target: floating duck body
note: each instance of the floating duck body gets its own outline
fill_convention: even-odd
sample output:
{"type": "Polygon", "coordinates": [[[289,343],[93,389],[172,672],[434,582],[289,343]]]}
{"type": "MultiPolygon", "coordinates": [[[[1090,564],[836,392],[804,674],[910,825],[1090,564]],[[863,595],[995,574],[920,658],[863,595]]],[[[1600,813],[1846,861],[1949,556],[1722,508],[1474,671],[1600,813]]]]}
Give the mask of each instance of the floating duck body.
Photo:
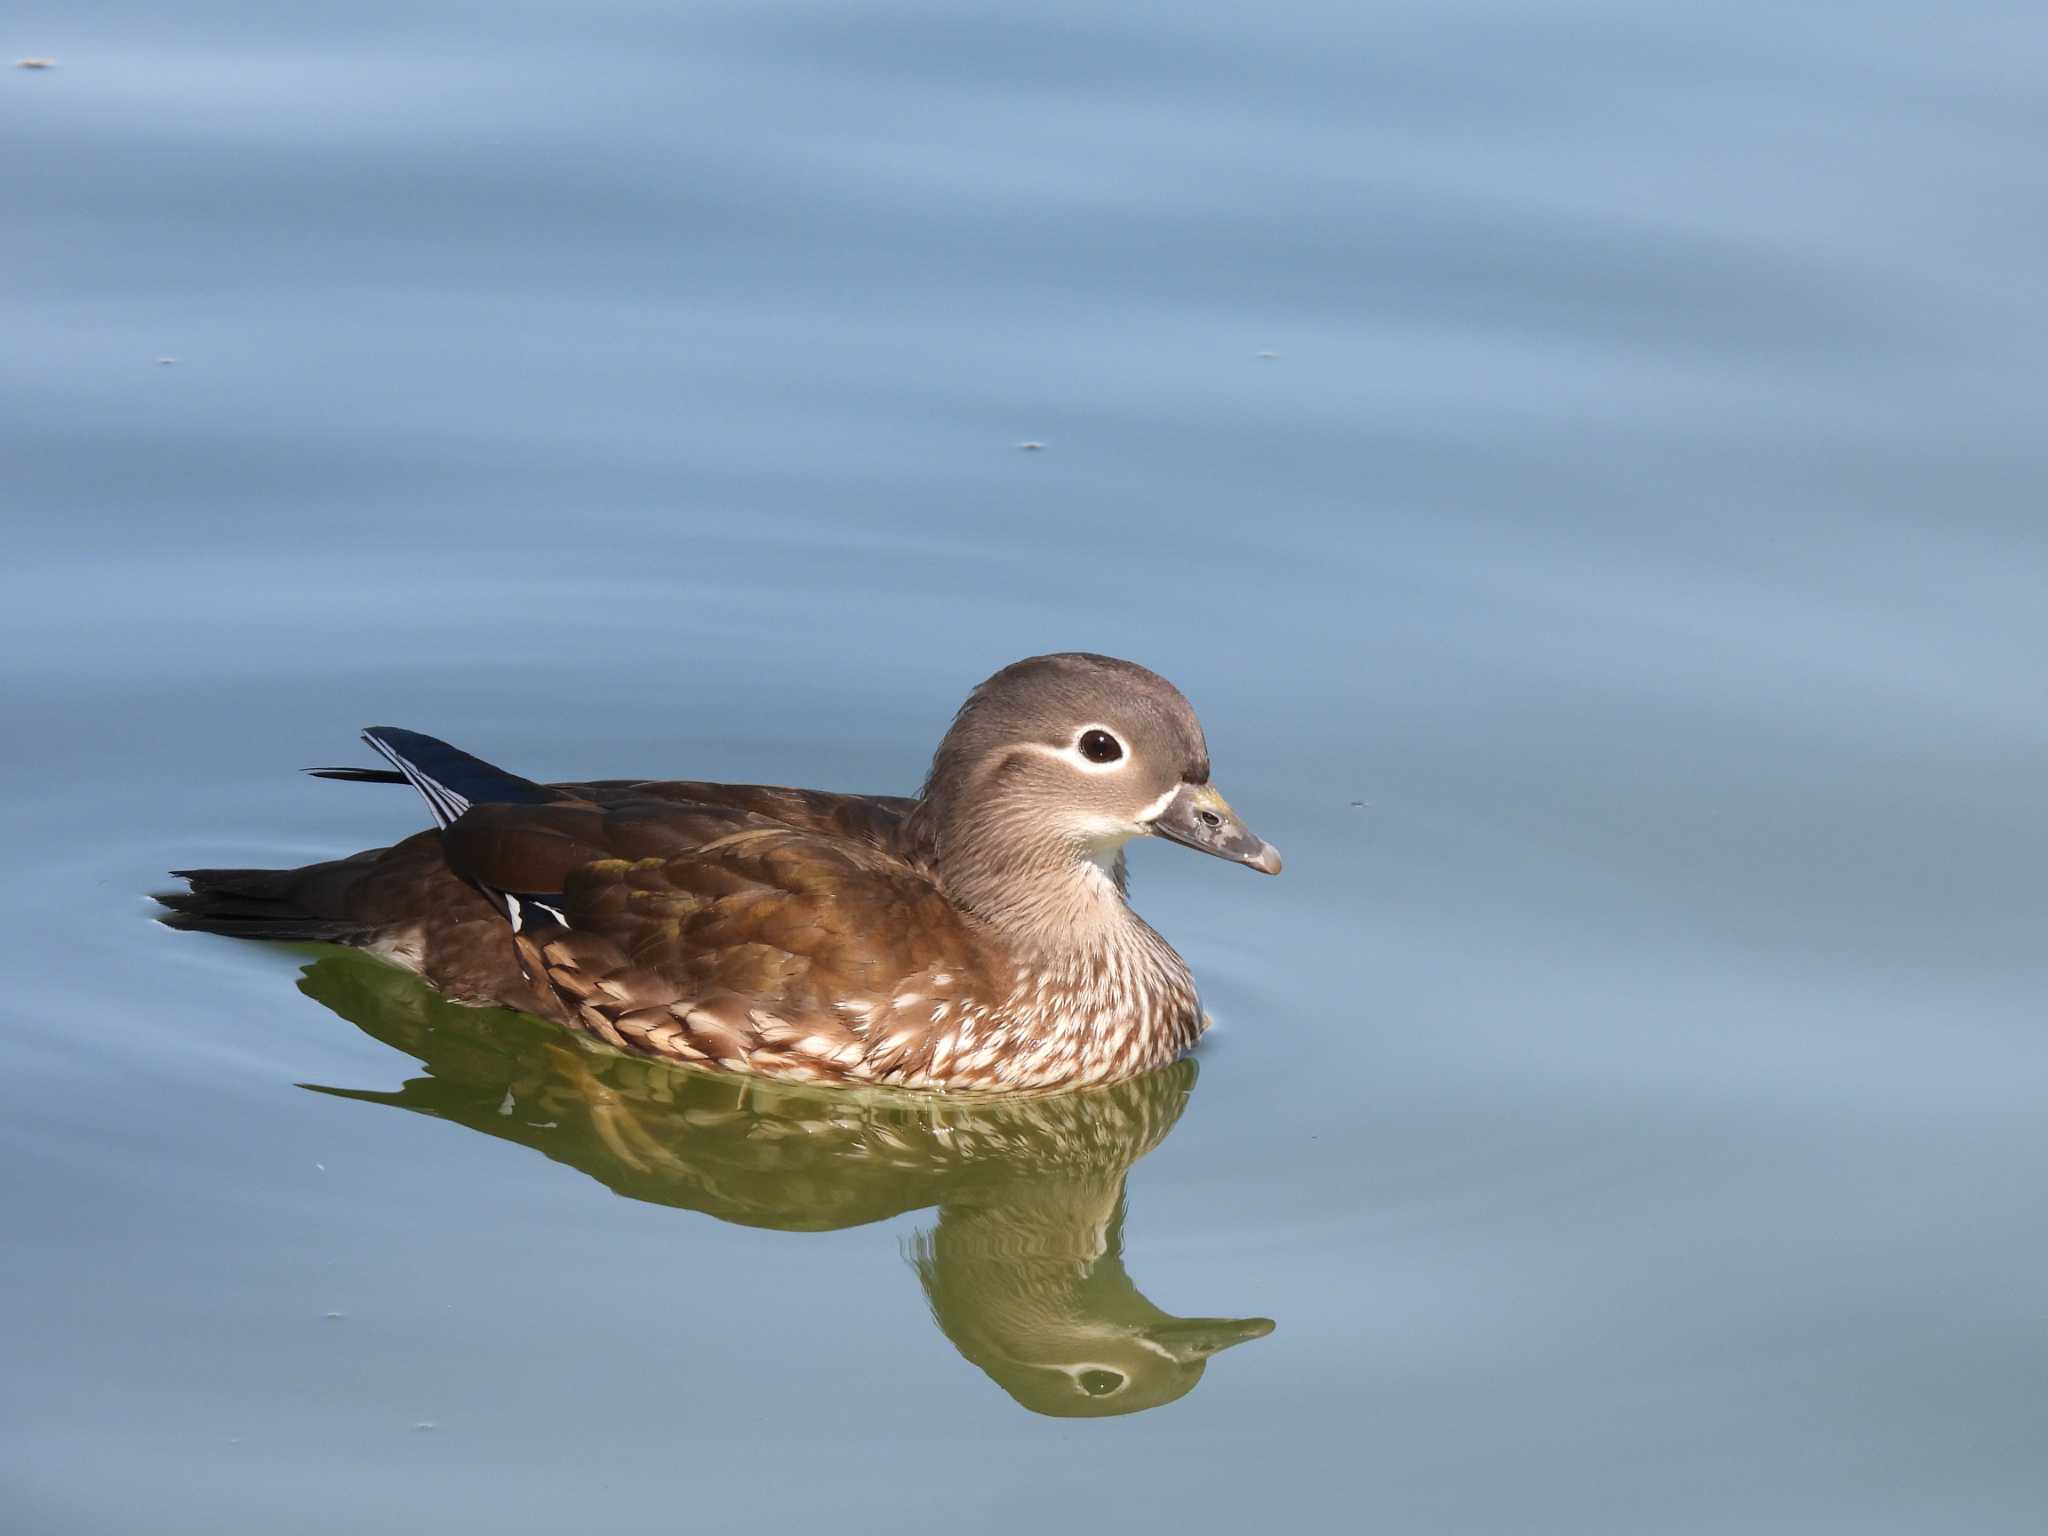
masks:
{"type": "Polygon", "coordinates": [[[451,998],[535,1012],[635,1052],[778,1079],[980,1091],[1040,1090],[1134,1077],[1184,1053],[1204,1028],[1197,991],[1182,958],[1127,903],[1122,846],[1132,836],[1161,835],[1273,874],[1280,861],[1211,788],[1206,744],[1193,710],[1166,680],[1129,662],[1071,652],[1021,662],[988,679],[963,706],[914,799],[672,780],[536,785],[416,732],[376,727],[364,734],[392,770],[327,770],[333,777],[412,782],[432,809],[438,826],[395,846],[296,870],[188,870],[189,892],[164,897],[172,925],[240,936],[337,942],[371,950],[424,976],[451,998]]]}

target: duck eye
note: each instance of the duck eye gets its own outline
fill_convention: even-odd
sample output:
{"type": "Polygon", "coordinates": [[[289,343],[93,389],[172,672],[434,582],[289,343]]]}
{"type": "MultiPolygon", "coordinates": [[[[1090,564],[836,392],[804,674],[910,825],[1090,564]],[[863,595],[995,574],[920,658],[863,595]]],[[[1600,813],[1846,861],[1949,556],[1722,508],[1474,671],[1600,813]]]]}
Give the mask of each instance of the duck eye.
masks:
{"type": "Polygon", "coordinates": [[[1115,1372],[1096,1369],[1083,1372],[1078,1379],[1082,1390],[1092,1397],[1106,1396],[1120,1389],[1125,1383],[1125,1377],[1115,1372]]]}
{"type": "Polygon", "coordinates": [[[1123,748],[1116,738],[1108,732],[1100,729],[1090,729],[1081,736],[1079,746],[1082,755],[1091,762],[1105,764],[1117,761],[1123,756],[1123,748]]]}

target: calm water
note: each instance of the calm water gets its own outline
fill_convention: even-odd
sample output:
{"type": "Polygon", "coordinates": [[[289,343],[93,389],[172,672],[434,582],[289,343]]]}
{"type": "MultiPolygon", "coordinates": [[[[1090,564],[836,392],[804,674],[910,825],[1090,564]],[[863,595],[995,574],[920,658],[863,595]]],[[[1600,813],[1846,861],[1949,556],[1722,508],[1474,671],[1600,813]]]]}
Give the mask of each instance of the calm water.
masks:
{"type": "Polygon", "coordinates": [[[1311,1528],[1412,1532],[2029,1532],[2048,1524],[2048,1043],[2044,1043],[2048,280],[2048,15],[2038,5],[1102,4],[52,5],[13,7],[0,92],[0,479],[10,980],[0,1040],[3,1523],[32,1532],[644,1531],[939,1521],[996,1531],[1311,1528]],[[904,791],[966,687],[1018,655],[1081,646],[1168,672],[1203,710],[1222,786],[1290,863],[1275,883],[1162,846],[1136,850],[1138,904],[1194,961],[1221,1027],[1197,1065],[1078,1106],[979,1113],[736,1090],[578,1050],[524,1020],[449,1010],[362,962],[165,932],[144,899],[171,866],[297,862],[394,839],[421,820],[409,795],[301,779],[375,720],[429,729],[538,778],[657,772],[904,791]]]}

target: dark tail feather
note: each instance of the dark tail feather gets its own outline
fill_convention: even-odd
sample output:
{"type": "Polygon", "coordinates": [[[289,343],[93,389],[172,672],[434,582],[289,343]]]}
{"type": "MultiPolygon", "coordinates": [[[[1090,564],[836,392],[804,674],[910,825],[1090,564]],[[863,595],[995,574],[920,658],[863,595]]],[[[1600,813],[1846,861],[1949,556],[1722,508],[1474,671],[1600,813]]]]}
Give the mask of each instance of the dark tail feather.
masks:
{"type": "Polygon", "coordinates": [[[405,775],[395,770],[351,767],[327,767],[302,770],[309,775],[326,779],[353,782],[387,784],[405,784],[409,782],[405,775]]]}
{"type": "Polygon", "coordinates": [[[312,1083],[300,1083],[295,1086],[320,1094],[338,1098],[410,1108],[414,1107],[403,1086],[400,1090],[386,1091],[341,1088],[312,1083]]]}
{"type": "Polygon", "coordinates": [[[399,728],[379,726],[364,730],[361,738],[395,767],[422,795],[440,827],[447,827],[473,804],[541,804],[562,798],[540,784],[510,773],[435,738],[399,728]]]}
{"type": "Polygon", "coordinates": [[[158,920],[173,928],[231,936],[286,941],[352,943],[365,937],[361,923],[316,916],[296,905],[292,898],[293,879],[302,871],[253,869],[204,869],[170,872],[189,883],[189,891],[160,893],[153,898],[168,910],[158,920]]]}
{"type": "MultiPolygon", "coordinates": [[[[155,897],[165,909],[159,920],[175,928],[250,938],[363,945],[373,942],[393,926],[393,919],[373,916],[378,903],[366,899],[363,880],[389,852],[381,849],[295,869],[203,869],[175,872],[191,889],[155,897]]],[[[424,797],[437,823],[444,829],[475,804],[541,804],[565,798],[560,793],[504,771],[432,737],[393,727],[373,727],[363,733],[363,740],[390,763],[390,769],[332,768],[308,770],[317,776],[360,782],[410,782],[424,797]]],[[[515,898],[506,898],[515,917],[521,910],[515,898]]]]}

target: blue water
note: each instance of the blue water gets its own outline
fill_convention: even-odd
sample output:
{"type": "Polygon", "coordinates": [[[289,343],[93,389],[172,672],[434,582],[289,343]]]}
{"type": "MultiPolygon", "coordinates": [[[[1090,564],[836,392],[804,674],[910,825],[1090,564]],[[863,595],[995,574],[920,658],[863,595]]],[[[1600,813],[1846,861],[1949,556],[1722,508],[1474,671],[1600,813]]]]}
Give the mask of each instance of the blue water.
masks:
{"type": "Polygon", "coordinates": [[[0,1024],[1,1512],[24,1532],[680,1530],[827,1521],[837,1528],[1494,1532],[2031,1532],[2048,1523],[2044,1045],[2048,282],[2048,15],[2035,5],[1159,4],[42,5],[11,10],[0,87],[0,627],[9,981],[0,1024]],[[299,778],[377,721],[428,729],[536,778],[658,773],[906,792],[966,688],[1010,659],[1066,647],[1126,654],[1174,677],[1203,712],[1221,787],[1289,862],[1276,882],[1162,846],[1135,851],[1135,899],[1194,963],[1218,1025],[1174,1124],[1129,1167],[1120,1263],[1167,1316],[1264,1320],[1175,1398],[1116,1418],[1065,1419],[1018,1395],[916,1266],[938,1223],[986,1236],[1055,1189],[1072,1232],[1101,1232],[1120,1170],[891,1186],[870,1222],[791,1232],[850,1190],[815,1106],[771,1107],[740,1131],[662,1081],[591,1081],[520,1029],[468,1044],[419,997],[341,1006],[315,959],[157,929],[145,897],[173,866],[301,862],[394,839],[420,824],[409,796],[299,778]],[[722,1169],[765,1137],[813,1163],[737,1196],[722,1169]]]}

